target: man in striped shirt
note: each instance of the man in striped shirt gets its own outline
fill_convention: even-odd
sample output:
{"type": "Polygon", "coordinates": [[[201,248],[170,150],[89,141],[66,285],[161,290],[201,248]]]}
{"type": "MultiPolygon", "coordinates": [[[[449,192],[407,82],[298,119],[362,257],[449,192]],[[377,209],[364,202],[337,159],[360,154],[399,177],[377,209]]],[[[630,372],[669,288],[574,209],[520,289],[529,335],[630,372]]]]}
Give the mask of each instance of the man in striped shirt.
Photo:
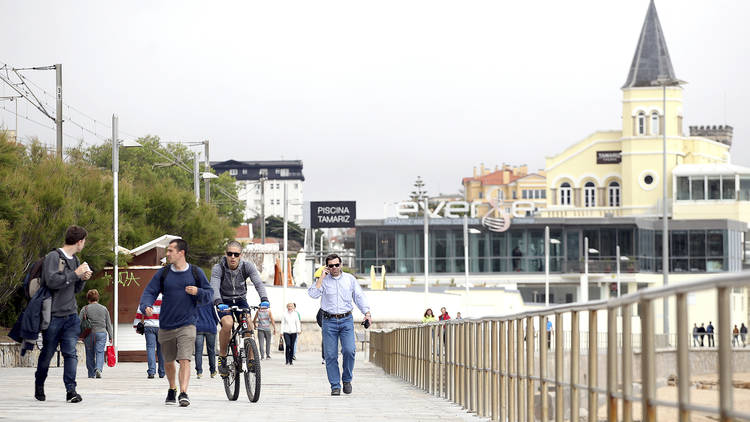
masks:
{"type": "Polygon", "coordinates": [[[156,372],[156,360],[155,353],[158,358],[158,373],[160,378],[165,377],[164,360],[160,345],[158,341],[159,321],[159,316],[163,294],[159,294],[152,307],[154,313],[150,316],[146,316],[140,308],[136,314],[133,326],[137,327],[138,323],[142,321],[144,325],[144,334],[146,341],[148,368],[147,373],[149,379],[153,379],[156,372]]]}

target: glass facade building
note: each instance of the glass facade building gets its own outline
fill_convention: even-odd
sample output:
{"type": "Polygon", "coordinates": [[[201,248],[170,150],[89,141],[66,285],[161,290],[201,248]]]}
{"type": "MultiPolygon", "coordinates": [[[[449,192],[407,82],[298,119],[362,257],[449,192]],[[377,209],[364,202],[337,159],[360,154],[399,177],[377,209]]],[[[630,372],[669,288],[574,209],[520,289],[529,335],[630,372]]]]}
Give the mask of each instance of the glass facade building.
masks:
{"type": "MultiPolygon", "coordinates": [[[[526,219],[514,219],[510,230],[500,233],[484,230],[479,220],[471,220],[470,228],[480,229],[478,234],[469,234],[469,270],[471,274],[544,273],[545,259],[544,230],[547,225],[550,229],[550,264],[550,273],[580,273],[584,271],[584,239],[588,238],[590,248],[598,252],[589,254],[589,273],[613,273],[616,268],[616,249],[619,244],[621,256],[627,257],[627,261],[621,261],[621,271],[659,273],[662,267],[662,235],[660,219],[634,218],[585,219],[526,219]]],[[[738,271],[742,268],[746,224],[732,220],[670,220],[670,272],[688,272],[692,273],[738,271]]],[[[368,274],[372,265],[383,266],[388,274],[408,276],[422,274],[424,270],[424,222],[417,218],[405,220],[358,220],[356,237],[357,267],[359,273],[368,274]]],[[[429,226],[429,273],[434,274],[463,274],[465,270],[463,226],[461,220],[440,219],[439,223],[429,226]]]]}

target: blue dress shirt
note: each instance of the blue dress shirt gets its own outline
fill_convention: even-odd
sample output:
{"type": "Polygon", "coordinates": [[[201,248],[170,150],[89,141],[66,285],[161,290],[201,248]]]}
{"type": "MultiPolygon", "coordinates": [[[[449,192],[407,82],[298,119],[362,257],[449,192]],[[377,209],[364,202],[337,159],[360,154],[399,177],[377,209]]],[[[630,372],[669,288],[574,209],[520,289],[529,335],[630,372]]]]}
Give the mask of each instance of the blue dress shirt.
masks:
{"type": "Polygon", "coordinates": [[[315,299],[321,297],[321,309],[330,314],[342,314],[353,310],[353,301],[364,315],[370,310],[361,288],[357,282],[355,277],[347,273],[342,273],[337,279],[328,274],[322,281],[321,290],[316,287],[317,282],[312,285],[308,290],[309,296],[315,299]]]}

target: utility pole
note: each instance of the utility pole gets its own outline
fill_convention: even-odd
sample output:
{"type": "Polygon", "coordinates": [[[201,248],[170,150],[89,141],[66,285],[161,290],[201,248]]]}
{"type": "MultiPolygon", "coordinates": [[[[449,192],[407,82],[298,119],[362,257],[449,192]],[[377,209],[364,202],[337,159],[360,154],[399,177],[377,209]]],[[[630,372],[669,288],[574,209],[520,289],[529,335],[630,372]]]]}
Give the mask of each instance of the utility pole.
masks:
{"type": "Polygon", "coordinates": [[[199,204],[200,195],[199,176],[199,162],[198,153],[194,151],[194,186],[196,205],[199,204]]]}
{"type": "MultiPolygon", "coordinates": [[[[210,172],[209,149],[209,140],[203,140],[204,147],[205,161],[204,172],[210,172]]],[[[204,194],[206,203],[210,203],[210,179],[205,177],[205,185],[204,190],[205,190],[204,194]]]]}
{"type": "Polygon", "coordinates": [[[119,192],[118,181],[119,165],[119,152],[118,129],[119,122],[118,116],[113,114],[112,119],[112,159],[113,181],[113,197],[114,217],[113,221],[114,245],[113,281],[114,303],[114,330],[113,328],[114,340],[113,342],[116,353],[118,349],[119,329],[119,282],[118,259],[119,247],[118,249],[119,215],[118,198],[119,192]]]}
{"type": "Polygon", "coordinates": [[[259,178],[261,190],[261,240],[262,244],[265,244],[266,232],[265,209],[265,184],[266,178],[262,176],[259,178]]]}
{"type": "Polygon", "coordinates": [[[56,76],[56,113],[55,118],[56,126],[57,148],[57,156],[61,161],[63,158],[63,112],[62,89],[62,64],[55,64],[56,76]]]}

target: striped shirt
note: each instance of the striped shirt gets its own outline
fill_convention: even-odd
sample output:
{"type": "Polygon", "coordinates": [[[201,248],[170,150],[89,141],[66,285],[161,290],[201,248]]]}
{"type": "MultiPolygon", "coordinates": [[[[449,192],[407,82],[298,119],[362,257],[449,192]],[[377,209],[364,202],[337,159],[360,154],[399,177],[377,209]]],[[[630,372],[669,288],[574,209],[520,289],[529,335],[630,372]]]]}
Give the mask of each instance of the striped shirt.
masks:
{"type": "Polygon", "coordinates": [[[139,307],[134,320],[133,325],[135,328],[142,319],[145,327],[159,327],[159,317],[162,300],[162,294],[159,294],[157,298],[152,307],[154,313],[149,317],[142,313],[139,307]]]}

